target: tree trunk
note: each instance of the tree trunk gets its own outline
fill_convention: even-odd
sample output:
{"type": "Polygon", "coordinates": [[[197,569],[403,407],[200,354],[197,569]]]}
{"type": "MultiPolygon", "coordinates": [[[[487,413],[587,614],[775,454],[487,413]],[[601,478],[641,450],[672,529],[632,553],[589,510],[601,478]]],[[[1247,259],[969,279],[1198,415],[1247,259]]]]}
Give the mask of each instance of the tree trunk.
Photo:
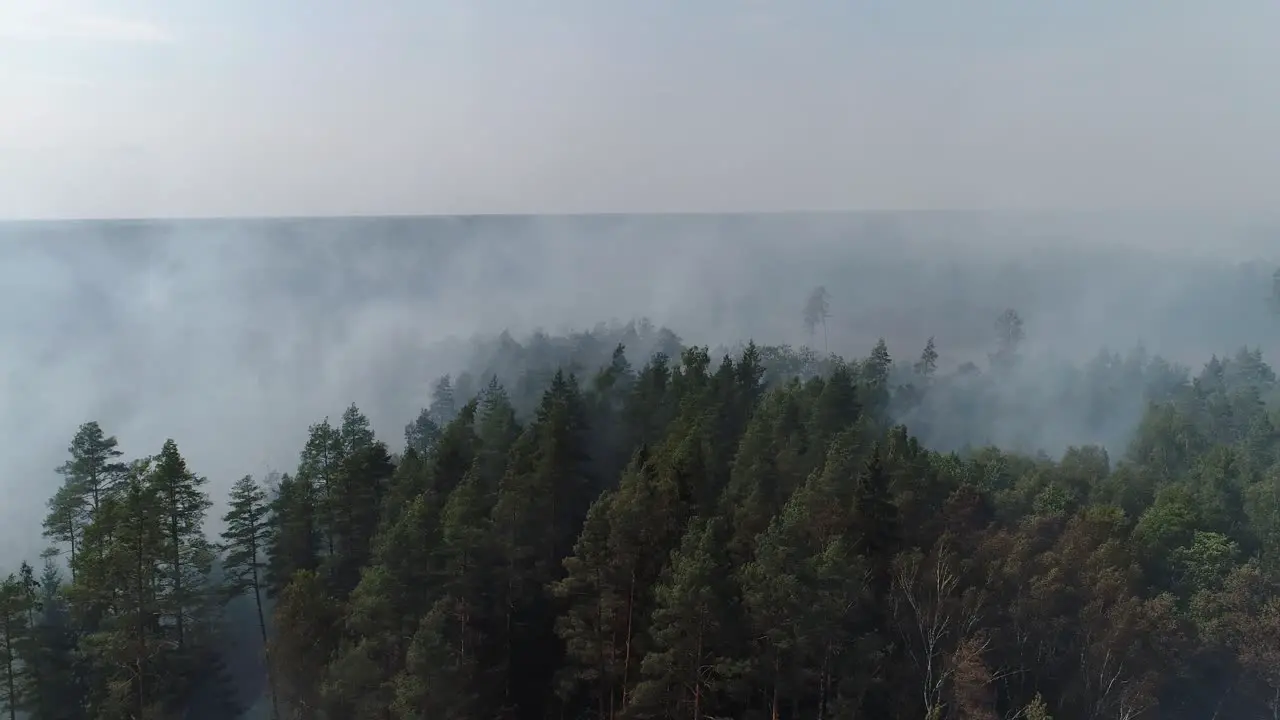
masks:
{"type": "Polygon", "coordinates": [[[700,620],[696,642],[693,672],[694,692],[693,720],[701,720],[702,712],[702,692],[701,671],[703,634],[700,620]]]}
{"type": "Polygon", "coordinates": [[[779,720],[780,706],[780,690],[779,686],[780,674],[780,658],[775,647],[773,663],[773,673],[772,690],[770,708],[770,720],[779,720]]]}
{"type": "Polygon", "coordinates": [[[265,665],[272,706],[272,720],[279,720],[279,712],[276,685],[270,655],[270,649],[262,604],[259,576],[257,566],[257,552],[255,547],[252,551],[252,581],[258,621],[263,645],[265,665]]]}
{"type": "MultiPolygon", "coordinates": [[[[608,717],[606,710],[607,703],[606,697],[612,695],[612,690],[609,686],[606,659],[604,617],[603,601],[599,590],[597,590],[596,608],[597,612],[596,622],[597,670],[599,679],[598,696],[598,717],[603,718],[608,717]]],[[[596,582],[597,588],[603,588],[603,582],[602,573],[597,566],[596,573],[596,582]]]]}
{"type": "Polygon", "coordinates": [[[10,618],[5,617],[4,638],[6,657],[6,672],[8,705],[10,720],[16,720],[16,708],[17,704],[15,674],[14,669],[14,656],[12,632],[10,618]]]}
{"type": "Polygon", "coordinates": [[[626,633],[622,685],[622,706],[626,707],[629,695],[630,683],[630,673],[632,654],[633,620],[634,616],[634,605],[636,581],[636,572],[633,564],[631,571],[628,591],[626,633]]]}
{"type": "Polygon", "coordinates": [[[68,521],[70,553],[70,562],[69,566],[71,582],[74,584],[76,576],[76,527],[74,517],[68,521]]]}
{"type": "Polygon", "coordinates": [[[181,546],[179,530],[179,511],[175,492],[171,487],[170,492],[170,539],[173,545],[174,597],[174,606],[178,648],[184,647],[185,634],[184,625],[182,572],[181,557],[181,546]]]}
{"type": "Polygon", "coordinates": [[[136,681],[135,686],[135,706],[136,718],[144,718],[145,702],[145,693],[144,684],[145,680],[147,616],[145,598],[146,588],[144,582],[144,558],[142,533],[144,529],[139,527],[136,531],[135,552],[136,591],[137,631],[136,681]]]}
{"type": "Polygon", "coordinates": [[[821,671],[819,679],[819,692],[817,716],[817,720],[824,720],[827,708],[830,678],[830,666],[831,642],[828,641],[824,644],[821,671]]]}

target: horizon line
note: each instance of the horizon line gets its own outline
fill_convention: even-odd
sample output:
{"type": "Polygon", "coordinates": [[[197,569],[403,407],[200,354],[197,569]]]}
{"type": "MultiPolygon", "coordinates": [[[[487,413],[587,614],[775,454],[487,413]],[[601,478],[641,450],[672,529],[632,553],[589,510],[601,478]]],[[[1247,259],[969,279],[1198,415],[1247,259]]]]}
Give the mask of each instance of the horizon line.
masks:
{"type": "Polygon", "coordinates": [[[275,221],[325,220],[395,220],[503,218],[667,218],[825,216],[899,216],[910,215],[1011,217],[1160,214],[1167,217],[1192,215],[1207,216],[1257,217],[1269,214],[1266,210],[1173,208],[1147,208],[1132,207],[1052,208],[891,208],[740,210],[698,210],[580,211],[519,212],[513,211],[464,212],[376,213],[259,214],[227,215],[174,215],[64,216],[0,217],[0,224],[113,223],[275,221]]]}

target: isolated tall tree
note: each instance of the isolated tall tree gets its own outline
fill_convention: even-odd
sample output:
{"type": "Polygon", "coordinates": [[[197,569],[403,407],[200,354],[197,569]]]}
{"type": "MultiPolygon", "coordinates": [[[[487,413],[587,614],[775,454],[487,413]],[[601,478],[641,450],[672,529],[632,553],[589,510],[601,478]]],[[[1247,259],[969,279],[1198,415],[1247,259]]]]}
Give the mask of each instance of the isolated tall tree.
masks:
{"type": "Polygon", "coordinates": [[[1268,301],[1272,313],[1280,317],[1280,267],[1273,272],[1272,278],[1271,289],[1268,301]]]}
{"type": "Polygon", "coordinates": [[[991,355],[991,363],[996,368],[1007,371],[1014,365],[1022,340],[1026,337],[1022,319],[1014,309],[1010,308],[1005,310],[995,321],[995,326],[997,347],[995,353],[991,355]]]}
{"type": "Polygon", "coordinates": [[[803,313],[804,326],[811,337],[820,324],[824,332],[824,350],[828,350],[827,339],[827,320],[830,316],[829,295],[825,286],[818,286],[811,293],[806,302],[803,313]]]}
{"type": "Polygon", "coordinates": [[[930,336],[927,341],[926,345],[918,361],[914,364],[913,369],[916,375],[924,380],[928,380],[932,378],[936,371],[939,357],[935,345],[934,337],[930,336]]]}
{"type": "MultiPolygon", "coordinates": [[[[267,650],[268,639],[262,600],[267,564],[267,550],[269,539],[269,508],[266,491],[248,474],[235,483],[231,491],[229,508],[223,519],[226,525],[222,537],[226,554],[223,560],[223,569],[226,574],[229,592],[235,597],[250,592],[254,600],[263,648],[267,650]]],[[[276,691],[268,657],[266,663],[269,689],[271,694],[273,717],[279,717],[276,691]]]]}

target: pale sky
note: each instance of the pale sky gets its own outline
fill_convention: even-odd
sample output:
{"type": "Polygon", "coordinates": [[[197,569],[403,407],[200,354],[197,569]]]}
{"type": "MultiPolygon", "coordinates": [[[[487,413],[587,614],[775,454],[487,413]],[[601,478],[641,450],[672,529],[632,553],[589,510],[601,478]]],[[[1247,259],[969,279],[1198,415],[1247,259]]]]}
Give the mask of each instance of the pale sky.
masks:
{"type": "Polygon", "coordinates": [[[1280,201],[1280,4],[1272,0],[1039,0],[605,0],[111,0],[0,0],[0,217],[83,217],[912,208],[1182,207],[1259,210],[1280,201]]]}

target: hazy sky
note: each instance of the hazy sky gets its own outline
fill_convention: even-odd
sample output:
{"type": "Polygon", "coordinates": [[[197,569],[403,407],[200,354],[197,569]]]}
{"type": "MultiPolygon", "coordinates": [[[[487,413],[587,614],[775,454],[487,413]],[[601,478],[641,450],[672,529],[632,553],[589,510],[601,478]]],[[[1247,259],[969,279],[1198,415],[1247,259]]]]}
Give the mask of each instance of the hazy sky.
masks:
{"type": "Polygon", "coordinates": [[[0,217],[42,217],[820,208],[1168,206],[1255,208],[1274,203],[1280,185],[1278,4],[1271,0],[984,1],[766,0],[380,0],[362,3],[332,0],[0,0],[0,217]]]}

